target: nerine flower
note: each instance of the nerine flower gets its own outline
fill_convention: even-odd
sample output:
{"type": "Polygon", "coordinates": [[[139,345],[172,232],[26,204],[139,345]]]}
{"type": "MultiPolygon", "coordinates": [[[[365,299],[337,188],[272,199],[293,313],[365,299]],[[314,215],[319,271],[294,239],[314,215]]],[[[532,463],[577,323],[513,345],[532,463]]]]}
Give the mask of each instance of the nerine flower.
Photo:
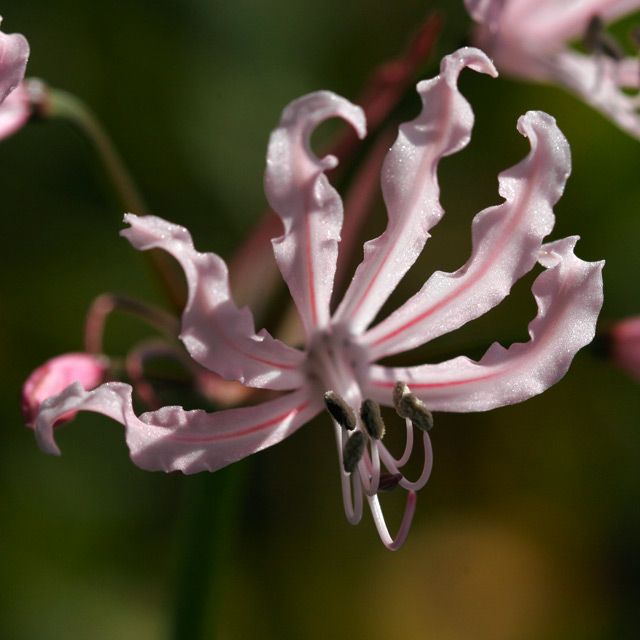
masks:
{"type": "Polygon", "coordinates": [[[435,272],[415,295],[386,318],[369,328],[387,299],[423,249],[431,229],[442,218],[436,169],[441,158],[460,150],[468,143],[473,123],[473,110],[457,88],[457,78],[464,67],[493,76],[497,73],[487,55],[468,47],[444,58],[439,76],[417,84],[423,107],[416,120],[403,124],[382,168],[382,186],[389,220],[384,234],[364,244],[364,257],[335,312],[330,304],[343,216],[341,199],[324,174],[338,162],[331,155],[319,160],[308,145],[314,129],[327,118],[340,117],[352,125],[361,138],[366,133],[362,109],[326,90],[304,96],[288,105],[269,143],[265,181],[267,198],[285,226],[283,235],[273,240],[274,254],[305,328],[306,342],[303,349],[294,348],[255,328],[251,311],[236,306],[231,298],[226,264],[217,254],[197,252],[186,229],[156,217],[127,215],[124,235],[137,250],[164,249],[178,260],[187,276],[188,298],[182,318],[181,338],[192,359],[219,375],[252,387],[282,392],[280,396],[257,405],[210,413],[173,406],[135,416],[129,384],[110,382],[88,391],[76,383],[43,404],[35,429],[42,449],[58,455],[53,427],[58,417],[80,409],[102,413],[123,424],[131,457],[142,469],[190,472],[213,471],[283,440],[327,408],[334,426],[345,511],[350,523],[358,523],[366,500],[383,543],[394,550],[404,542],[413,516],[417,491],[427,482],[433,461],[428,431],[432,423],[431,411],[482,411],[526,400],[550,387],[565,374],[576,351],[591,341],[602,300],[601,263],[583,262],[572,253],[577,237],[542,243],[554,224],[553,206],[560,196],[570,171],[569,146],[550,115],[529,111],[518,122],[518,131],[528,138],[532,149],[523,160],[499,176],[499,191],[505,202],[476,214],[472,227],[473,250],[466,264],[453,273],[435,272]],[[495,343],[478,362],[465,357],[420,366],[390,367],[374,364],[383,357],[416,348],[486,313],[506,297],[514,282],[539,263],[544,269],[532,285],[539,312],[529,326],[530,341],[505,348],[495,343]],[[405,421],[407,447],[398,459],[386,448],[380,405],[392,406],[405,421]],[[407,490],[405,513],[395,538],[388,533],[377,492],[395,488],[407,490]],[[425,452],[423,470],[415,481],[401,473],[417,440],[425,452]]]}
{"type": "Polygon", "coordinates": [[[474,43],[488,52],[501,72],[539,82],[553,83],[564,87],[604,114],[624,130],[636,137],[640,137],[639,101],[636,95],[629,95],[624,89],[640,89],[640,63],[637,57],[625,57],[621,49],[601,30],[604,25],[640,8],[640,0],[464,0],[468,11],[478,24],[473,37],[474,43]],[[569,41],[583,39],[591,50],[582,54],[569,46],[569,41]]]}
{"type": "Polygon", "coordinates": [[[27,40],[21,34],[7,34],[0,32],[0,139],[9,136],[26,123],[30,114],[29,98],[28,92],[22,84],[29,55],[29,46],[27,40]]]}

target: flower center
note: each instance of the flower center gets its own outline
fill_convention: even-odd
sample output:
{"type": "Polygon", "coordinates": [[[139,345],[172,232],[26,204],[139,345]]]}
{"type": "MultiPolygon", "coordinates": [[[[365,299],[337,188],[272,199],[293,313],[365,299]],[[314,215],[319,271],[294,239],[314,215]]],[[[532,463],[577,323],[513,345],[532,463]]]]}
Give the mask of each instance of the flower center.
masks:
{"type": "Polygon", "coordinates": [[[350,523],[356,524],[362,516],[363,498],[367,501],[380,536],[386,546],[391,549],[400,547],[408,533],[415,509],[416,491],[425,485],[431,472],[432,454],[428,431],[432,425],[431,413],[404,383],[397,383],[391,400],[399,416],[405,420],[407,435],[405,450],[400,458],[394,458],[383,443],[385,428],[378,403],[362,396],[361,383],[366,375],[369,362],[366,352],[357,344],[352,335],[338,325],[333,325],[313,336],[309,343],[306,362],[306,374],[309,382],[323,398],[328,412],[333,419],[340,469],[341,486],[346,517],[350,523]],[[378,496],[378,491],[389,491],[399,487],[405,488],[407,495],[405,509],[396,538],[390,535],[385,522],[378,496]],[[412,482],[400,471],[410,458],[414,442],[413,427],[422,431],[424,458],[423,470],[418,479],[412,482]]]}
{"type": "Polygon", "coordinates": [[[328,390],[332,390],[341,396],[348,405],[357,409],[362,404],[362,394],[359,382],[360,372],[367,362],[362,349],[353,340],[351,335],[337,326],[332,326],[325,330],[317,333],[312,339],[307,352],[306,370],[308,378],[317,389],[318,393],[322,395],[328,390]]]}

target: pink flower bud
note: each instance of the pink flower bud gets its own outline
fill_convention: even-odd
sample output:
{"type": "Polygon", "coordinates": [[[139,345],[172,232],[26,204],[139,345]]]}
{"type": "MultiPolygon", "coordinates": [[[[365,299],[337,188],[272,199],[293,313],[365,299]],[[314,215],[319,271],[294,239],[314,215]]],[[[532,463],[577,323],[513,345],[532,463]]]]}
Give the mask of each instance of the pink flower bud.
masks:
{"type": "Polygon", "coordinates": [[[610,351],[611,357],[617,366],[635,379],[640,381],[640,316],[636,316],[628,318],[617,323],[611,328],[609,333],[610,339],[610,351]]]}
{"type": "MultiPolygon", "coordinates": [[[[41,405],[43,401],[58,394],[71,384],[78,381],[87,391],[96,387],[104,381],[107,364],[103,357],[85,353],[69,353],[52,358],[32,372],[23,386],[21,404],[22,412],[27,426],[33,427],[41,405]]],[[[76,412],[70,412],[56,420],[56,426],[73,419],[76,412]]]]}
{"type": "Polygon", "coordinates": [[[29,46],[27,41],[21,34],[6,34],[0,31],[0,140],[12,134],[26,123],[30,115],[29,90],[23,82],[25,70],[29,55],[29,46]]]}

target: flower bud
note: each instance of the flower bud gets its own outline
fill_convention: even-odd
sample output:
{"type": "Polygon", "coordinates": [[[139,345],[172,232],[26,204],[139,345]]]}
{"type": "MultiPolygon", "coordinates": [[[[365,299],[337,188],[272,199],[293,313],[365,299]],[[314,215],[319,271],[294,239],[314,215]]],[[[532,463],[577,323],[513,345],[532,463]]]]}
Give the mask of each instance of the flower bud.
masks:
{"type": "MultiPolygon", "coordinates": [[[[107,368],[106,358],[86,353],[69,353],[52,358],[33,371],[24,384],[22,390],[21,408],[27,426],[33,427],[41,405],[44,400],[58,394],[71,384],[78,381],[86,390],[91,390],[103,382],[107,368]]],[[[61,417],[56,423],[57,426],[74,418],[75,411],[61,417]]]]}
{"type": "Polygon", "coordinates": [[[613,325],[609,332],[608,340],[609,354],[615,364],[633,378],[640,381],[640,316],[634,316],[621,321],[613,325]]]}

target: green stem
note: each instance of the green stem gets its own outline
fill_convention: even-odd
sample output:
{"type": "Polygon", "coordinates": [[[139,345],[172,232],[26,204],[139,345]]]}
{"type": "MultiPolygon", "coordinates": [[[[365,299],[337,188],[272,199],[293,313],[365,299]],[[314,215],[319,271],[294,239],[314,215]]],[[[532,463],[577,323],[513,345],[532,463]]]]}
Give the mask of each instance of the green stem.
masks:
{"type": "Polygon", "coordinates": [[[229,558],[236,523],[244,477],[242,468],[236,465],[211,474],[206,473],[184,479],[184,512],[180,520],[184,531],[179,549],[181,553],[170,640],[195,640],[214,639],[217,634],[217,615],[223,596],[223,577],[226,573],[225,560],[229,558]]]}
{"type": "Polygon", "coordinates": [[[142,215],[147,211],[147,207],[122,159],[102,125],[86,105],[74,95],[58,89],[50,89],[46,111],[49,116],[67,119],[76,125],[94,145],[123,208],[128,211],[142,215]]]}
{"type": "MultiPolygon", "coordinates": [[[[102,125],[85,103],[70,93],[57,89],[49,89],[44,104],[40,105],[40,114],[46,117],[56,117],[65,119],[72,123],[90,140],[103,164],[105,171],[118,198],[121,208],[125,211],[143,215],[148,212],[148,208],[120,155],[102,125]]],[[[182,310],[186,297],[184,281],[167,255],[155,249],[146,253],[153,269],[159,279],[172,306],[178,311],[182,310]]]]}

